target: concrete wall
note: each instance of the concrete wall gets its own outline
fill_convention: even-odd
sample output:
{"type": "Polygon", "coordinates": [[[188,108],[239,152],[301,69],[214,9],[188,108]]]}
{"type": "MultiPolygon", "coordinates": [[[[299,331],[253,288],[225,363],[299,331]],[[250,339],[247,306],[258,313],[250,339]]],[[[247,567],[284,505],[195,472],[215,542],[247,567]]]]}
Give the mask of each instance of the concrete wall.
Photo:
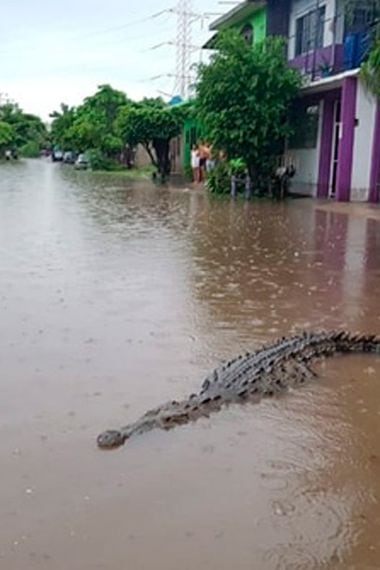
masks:
{"type": "Polygon", "coordinates": [[[370,183],[370,176],[372,160],[372,152],[374,132],[374,126],[376,110],[376,102],[373,96],[368,92],[359,80],[358,85],[356,108],[356,117],[358,124],[355,128],[355,132],[353,162],[352,177],[351,200],[355,201],[368,200],[368,195],[370,183]]]}
{"type": "Polygon", "coordinates": [[[266,36],[267,24],[267,15],[266,8],[262,8],[253,14],[251,22],[254,32],[254,43],[259,43],[265,40],[266,36]]]}
{"type": "MultiPolygon", "coordinates": [[[[170,145],[171,165],[173,174],[183,174],[184,170],[184,158],[183,154],[184,150],[183,137],[180,135],[172,140],[170,145]]],[[[138,145],[136,149],[135,160],[135,166],[140,167],[151,166],[151,160],[146,150],[142,145],[138,145]]]]}
{"type": "Polygon", "coordinates": [[[136,149],[135,158],[135,165],[138,167],[142,167],[147,166],[151,164],[151,161],[149,156],[145,149],[142,145],[138,145],[136,149]]]}
{"type": "Polygon", "coordinates": [[[289,19],[290,6],[292,0],[267,0],[267,36],[278,36],[288,37],[289,19]]]}
{"type": "Polygon", "coordinates": [[[267,12],[265,7],[258,10],[253,14],[249,17],[243,18],[234,25],[233,28],[240,32],[244,27],[245,25],[250,24],[253,29],[253,42],[254,44],[262,42],[266,38],[267,32],[267,12]]]}
{"type": "MultiPolygon", "coordinates": [[[[336,0],[336,14],[335,37],[335,43],[343,43],[344,37],[344,11],[345,7],[344,6],[346,0],[336,0]]],[[[331,26],[331,23],[326,24],[331,26]]]]}
{"type": "Polygon", "coordinates": [[[185,169],[184,158],[184,147],[185,147],[183,139],[183,135],[180,135],[173,139],[172,139],[170,147],[171,164],[172,174],[183,174],[185,169]]]}

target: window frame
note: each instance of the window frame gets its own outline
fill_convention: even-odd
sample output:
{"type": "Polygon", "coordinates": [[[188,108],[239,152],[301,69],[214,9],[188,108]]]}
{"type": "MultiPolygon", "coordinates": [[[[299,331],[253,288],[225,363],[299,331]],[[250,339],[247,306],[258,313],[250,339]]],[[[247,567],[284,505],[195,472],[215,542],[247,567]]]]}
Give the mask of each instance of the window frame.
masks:
{"type": "Polygon", "coordinates": [[[325,24],[326,20],[326,3],[316,8],[310,10],[295,18],[294,52],[294,57],[298,57],[324,47],[325,24]]]}

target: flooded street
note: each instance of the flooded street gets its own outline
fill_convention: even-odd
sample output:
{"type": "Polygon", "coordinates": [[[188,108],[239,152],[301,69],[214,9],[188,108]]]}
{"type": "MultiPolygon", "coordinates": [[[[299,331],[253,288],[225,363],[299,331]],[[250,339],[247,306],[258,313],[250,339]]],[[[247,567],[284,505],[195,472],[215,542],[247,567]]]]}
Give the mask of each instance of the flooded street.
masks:
{"type": "Polygon", "coordinates": [[[380,356],[345,356],[316,366],[320,379],[284,396],[255,405],[233,406],[209,418],[168,432],[153,431],[112,452],[99,451],[94,443],[99,432],[129,423],[151,407],[198,390],[205,375],[221,361],[281,336],[312,328],[342,327],[380,334],[380,211],[353,205],[339,208],[303,199],[283,204],[214,201],[197,189],[157,188],[143,181],[131,182],[117,175],[94,175],[40,160],[0,166],[0,372],[1,476],[0,499],[0,570],[215,570],[380,569],[380,356]]]}

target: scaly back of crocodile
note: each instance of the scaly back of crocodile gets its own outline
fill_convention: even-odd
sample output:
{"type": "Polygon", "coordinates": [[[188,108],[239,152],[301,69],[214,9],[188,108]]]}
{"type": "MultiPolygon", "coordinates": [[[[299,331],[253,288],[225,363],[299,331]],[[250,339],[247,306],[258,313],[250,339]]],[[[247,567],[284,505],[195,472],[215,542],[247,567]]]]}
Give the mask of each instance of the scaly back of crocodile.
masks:
{"type": "Polygon", "coordinates": [[[171,401],[148,412],[135,422],[116,430],[109,430],[99,435],[97,442],[99,447],[105,449],[118,447],[131,437],[158,428],[167,430],[179,425],[185,424],[220,410],[222,406],[248,400],[257,401],[264,396],[272,396],[277,392],[282,392],[293,386],[304,383],[307,379],[317,375],[310,369],[310,363],[318,357],[327,357],[337,353],[362,352],[371,352],[380,353],[380,338],[375,335],[355,335],[342,331],[334,332],[307,333],[289,338],[284,338],[252,353],[248,353],[224,364],[205,379],[199,394],[193,394],[181,402],[171,401]]]}

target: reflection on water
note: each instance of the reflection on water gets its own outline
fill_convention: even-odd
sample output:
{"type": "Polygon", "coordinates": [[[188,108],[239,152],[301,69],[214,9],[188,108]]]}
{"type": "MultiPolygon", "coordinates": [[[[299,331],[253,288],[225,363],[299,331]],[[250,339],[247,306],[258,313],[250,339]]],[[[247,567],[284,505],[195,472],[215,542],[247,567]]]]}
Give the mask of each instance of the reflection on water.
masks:
{"type": "Polygon", "coordinates": [[[155,432],[134,441],[117,453],[100,453],[93,441],[100,430],[128,422],[150,407],[197,389],[204,374],[221,360],[279,336],[308,328],[346,327],[355,330],[380,332],[379,296],[380,258],[380,222],[373,217],[338,212],[307,199],[284,204],[227,202],[211,200],[199,190],[153,187],[148,183],[131,183],[117,176],[76,173],[70,168],[39,161],[0,166],[0,277],[1,455],[2,461],[0,567],[9,570],[166,569],[254,570],[380,568],[380,453],[378,436],[380,424],[380,359],[362,356],[341,358],[319,365],[321,380],[281,398],[254,406],[233,407],[198,423],[167,433],[155,432]]]}

